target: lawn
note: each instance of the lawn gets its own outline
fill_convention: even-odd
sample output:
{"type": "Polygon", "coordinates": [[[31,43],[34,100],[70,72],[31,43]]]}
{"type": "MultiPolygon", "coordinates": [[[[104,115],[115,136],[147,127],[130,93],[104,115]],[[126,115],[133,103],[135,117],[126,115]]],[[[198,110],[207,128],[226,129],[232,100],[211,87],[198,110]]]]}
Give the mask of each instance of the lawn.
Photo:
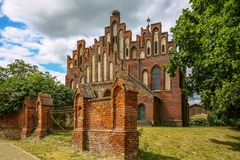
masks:
{"type": "MultiPolygon", "coordinates": [[[[214,160],[212,159],[221,160],[240,160],[240,130],[232,128],[222,127],[192,127],[188,128],[174,127],[140,127],[141,133],[139,151],[139,159],[167,159],[171,160],[186,159],[195,160],[205,159],[214,160]]],[[[71,131],[63,132],[55,131],[53,134],[48,136],[40,141],[30,137],[29,139],[18,141],[13,141],[13,143],[27,151],[35,155],[41,159],[47,160],[51,160],[55,159],[58,160],[65,159],[63,160],[74,159],[106,159],[107,157],[103,155],[99,154],[93,154],[86,152],[82,153],[75,150],[71,147],[71,131]]]]}

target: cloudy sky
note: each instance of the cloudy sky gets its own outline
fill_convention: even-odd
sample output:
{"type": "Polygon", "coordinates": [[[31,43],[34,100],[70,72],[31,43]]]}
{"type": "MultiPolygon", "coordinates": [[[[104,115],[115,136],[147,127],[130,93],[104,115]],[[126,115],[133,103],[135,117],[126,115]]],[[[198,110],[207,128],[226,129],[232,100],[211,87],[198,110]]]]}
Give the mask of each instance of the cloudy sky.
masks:
{"type": "Polygon", "coordinates": [[[163,31],[169,31],[172,26],[174,26],[176,20],[181,13],[182,9],[189,7],[188,0],[39,0],[0,0],[0,65],[5,66],[15,60],[13,59],[22,59],[25,61],[39,66],[42,71],[48,71],[59,79],[63,84],[65,79],[66,69],[66,56],[71,53],[72,50],[76,49],[76,41],[85,38],[88,46],[92,44],[95,37],[103,35],[105,26],[109,25],[109,18],[112,10],[116,9],[121,12],[121,21],[126,23],[128,29],[132,29],[135,35],[139,33],[141,27],[145,27],[147,25],[146,21],[147,17],[150,17],[152,23],[161,21],[163,26],[163,31]]]}

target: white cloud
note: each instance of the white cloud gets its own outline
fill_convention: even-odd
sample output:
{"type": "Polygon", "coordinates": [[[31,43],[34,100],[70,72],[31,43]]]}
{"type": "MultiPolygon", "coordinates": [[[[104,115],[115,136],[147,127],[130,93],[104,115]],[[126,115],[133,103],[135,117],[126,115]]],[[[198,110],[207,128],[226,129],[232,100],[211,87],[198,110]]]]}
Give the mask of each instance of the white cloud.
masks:
{"type": "Polygon", "coordinates": [[[12,27],[7,27],[0,31],[1,37],[0,41],[3,45],[0,48],[0,65],[5,66],[17,59],[22,59],[29,63],[39,66],[42,71],[48,71],[57,77],[63,83],[65,79],[65,73],[55,72],[41,66],[43,64],[56,63],[66,67],[66,56],[71,54],[76,47],[77,40],[81,39],[85,39],[87,43],[87,46],[93,44],[94,38],[97,38],[103,34],[105,26],[109,25],[109,18],[112,10],[117,9],[121,12],[121,21],[127,23],[127,29],[133,30],[135,35],[140,32],[140,27],[146,27],[146,21],[147,17],[151,17],[151,23],[162,21],[163,31],[168,31],[175,23],[183,8],[189,7],[188,0],[130,0],[87,0],[43,0],[39,1],[33,0],[26,0],[22,1],[16,0],[5,0],[0,11],[0,16],[5,15],[14,21],[18,21],[24,23],[27,27],[23,29],[12,27]]]}
{"type": "Polygon", "coordinates": [[[150,0],[152,1],[144,0],[104,0],[55,0],[43,0],[39,1],[33,0],[26,0],[22,1],[16,0],[5,0],[3,7],[3,13],[12,19],[12,20],[24,22],[30,27],[41,33],[51,37],[64,37],[80,35],[93,36],[102,34],[105,26],[109,24],[109,17],[113,9],[118,9],[121,13],[122,21],[126,22],[131,29],[137,28],[140,30],[141,26],[146,26],[146,20],[148,16],[152,19],[152,22],[162,21],[164,29],[168,31],[170,27],[174,24],[176,19],[180,15],[182,8],[189,7],[188,0],[150,0]],[[166,22],[167,26],[164,26],[166,22]]]}

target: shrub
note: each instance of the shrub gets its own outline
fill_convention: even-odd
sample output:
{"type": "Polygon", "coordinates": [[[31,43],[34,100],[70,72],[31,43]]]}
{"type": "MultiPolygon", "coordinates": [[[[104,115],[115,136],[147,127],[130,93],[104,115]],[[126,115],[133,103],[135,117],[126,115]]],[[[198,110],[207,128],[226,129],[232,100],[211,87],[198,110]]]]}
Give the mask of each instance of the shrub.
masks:
{"type": "Polygon", "coordinates": [[[195,118],[191,118],[190,121],[190,125],[193,126],[208,126],[209,124],[208,119],[203,117],[193,117],[195,118]]]}

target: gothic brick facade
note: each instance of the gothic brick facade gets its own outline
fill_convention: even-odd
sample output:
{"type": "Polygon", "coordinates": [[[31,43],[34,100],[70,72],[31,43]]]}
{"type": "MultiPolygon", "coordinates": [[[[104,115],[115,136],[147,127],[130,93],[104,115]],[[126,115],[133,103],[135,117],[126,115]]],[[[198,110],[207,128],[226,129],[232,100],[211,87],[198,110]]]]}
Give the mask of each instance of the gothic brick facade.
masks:
{"type": "Polygon", "coordinates": [[[113,78],[117,67],[122,64],[129,69],[132,77],[135,78],[139,89],[138,99],[139,113],[139,120],[147,120],[154,124],[169,125],[187,125],[188,121],[188,113],[186,105],[186,99],[183,94],[181,88],[182,78],[182,74],[178,72],[175,77],[171,78],[166,71],[164,65],[168,63],[169,59],[169,50],[175,50],[175,46],[172,41],[169,41],[167,32],[162,32],[162,27],[161,23],[155,23],[147,26],[145,29],[141,28],[141,35],[136,35],[136,40],[132,40],[132,32],[126,28],[126,24],[120,21],[120,13],[117,11],[113,11],[110,20],[110,26],[105,27],[105,35],[100,37],[99,40],[95,39],[94,44],[88,48],[84,40],[77,41],[77,50],[73,51],[72,55],[67,57],[67,65],[66,86],[73,88],[73,89],[78,88],[79,84],[89,84],[93,87],[95,95],[100,98],[111,94],[110,90],[113,83],[113,78]]]}
{"type": "Polygon", "coordinates": [[[105,153],[111,156],[127,159],[131,159],[137,156],[138,150],[139,139],[137,129],[138,108],[137,95],[136,87],[134,81],[130,77],[121,75],[116,77],[114,83],[111,89],[111,96],[97,98],[94,92],[92,87],[88,84],[80,84],[76,92],[74,100],[74,124],[73,141],[73,145],[81,150],[87,150],[89,151],[105,153]]]}

